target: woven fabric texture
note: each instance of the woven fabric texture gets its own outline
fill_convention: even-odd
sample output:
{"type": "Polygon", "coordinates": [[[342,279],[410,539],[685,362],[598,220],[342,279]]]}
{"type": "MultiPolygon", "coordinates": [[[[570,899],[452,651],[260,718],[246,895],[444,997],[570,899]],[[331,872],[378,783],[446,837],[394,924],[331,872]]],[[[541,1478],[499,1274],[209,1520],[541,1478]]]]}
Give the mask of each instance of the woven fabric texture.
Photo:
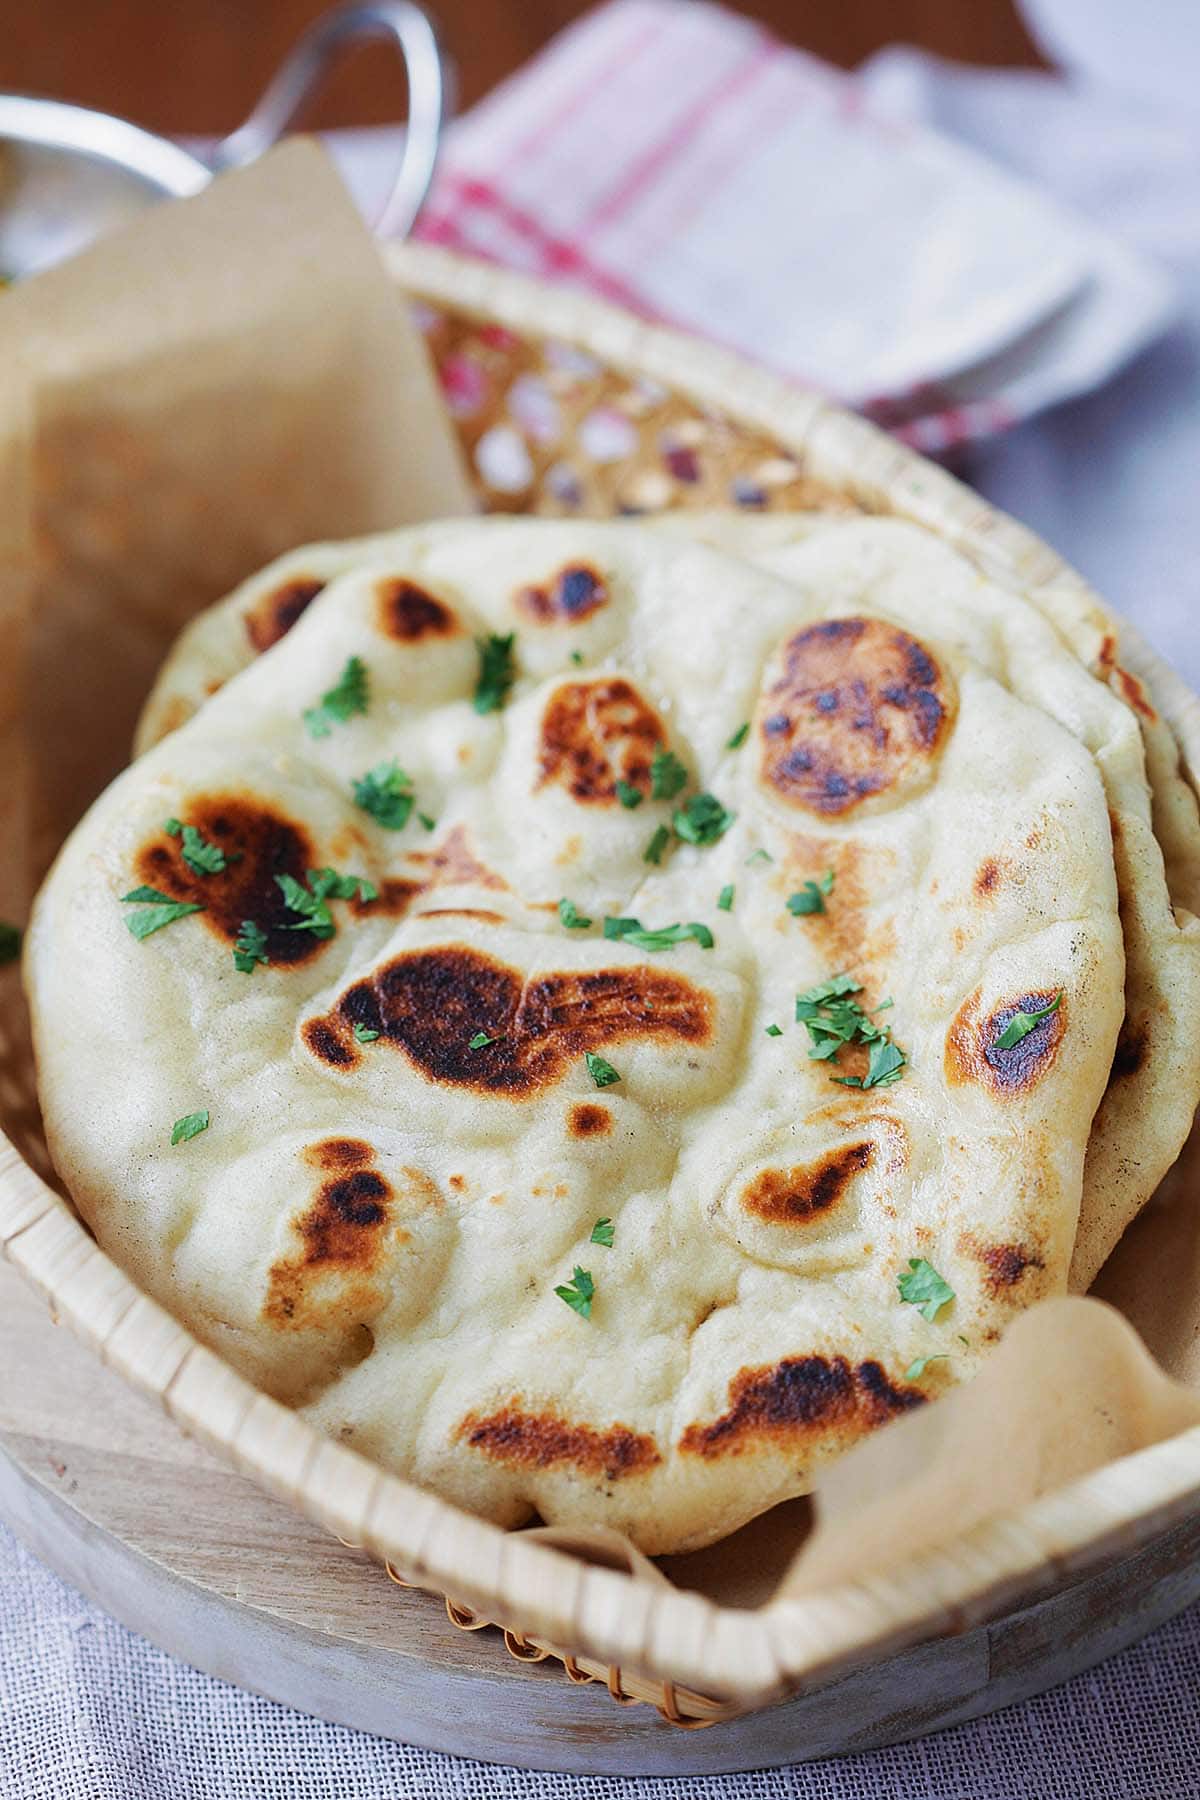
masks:
{"type": "Polygon", "coordinates": [[[1200,1762],[1200,1606],[1127,1652],[1038,1700],[924,1740],[877,1753],[771,1771],[704,1778],[634,1780],[537,1773],[461,1760],[365,1736],[297,1714],[189,1669],[111,1621],[37,1563],[8,1532],[0,1529],[0,1795],[5,1800],[483,1800],[483,1796],[523,1800],[1000,1800],[1196,1800],[1200,1762]]]}

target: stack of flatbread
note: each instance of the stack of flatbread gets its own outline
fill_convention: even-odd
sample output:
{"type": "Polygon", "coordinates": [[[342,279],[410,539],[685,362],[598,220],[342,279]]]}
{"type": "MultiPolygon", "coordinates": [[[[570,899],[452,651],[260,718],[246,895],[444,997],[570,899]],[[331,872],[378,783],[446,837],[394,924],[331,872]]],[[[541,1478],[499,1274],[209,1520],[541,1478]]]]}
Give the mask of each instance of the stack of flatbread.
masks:
{"type": "Polygon", "coordinates": [[[37,905],[25,956],[49,1146],[102,1245],[205,1342],[338,1439],[489,1519],[615,1526],[649,1552],[700,1546],[810,1485],[822,1462],[971,1374],[1015,1311],[1090,1280],[1179,1153],[1200,1096],[1200,828],[1173,742],[1099,609],[1060,616],[991,581],[939,540],[900,520],[814,516],[659,523],[459,522],[290,554],[190,626],[167,662],[141,721],[138,758],[96,803],[63,850],[37,905]]]}

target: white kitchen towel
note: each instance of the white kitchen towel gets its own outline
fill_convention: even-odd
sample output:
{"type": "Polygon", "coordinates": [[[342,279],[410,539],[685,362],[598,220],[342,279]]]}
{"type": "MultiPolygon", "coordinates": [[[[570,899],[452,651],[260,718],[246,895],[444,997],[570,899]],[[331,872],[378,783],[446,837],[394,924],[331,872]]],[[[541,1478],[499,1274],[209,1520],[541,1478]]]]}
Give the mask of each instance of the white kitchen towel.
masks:
{"type": "Polygon", "coordinates": [[[1171,286],[1155,266],[1034,186],[949,138],[876,108],[863,84],[776,40],[759,24],[701,0],[611,0],[568,29],[454,126],[417,236],[533,273],[580,285],[657,320],[686,328],[859,406],[923,449],[936,451],[994,432],[1100,382],[1164,329],[1171,313],[1171,286]]]}

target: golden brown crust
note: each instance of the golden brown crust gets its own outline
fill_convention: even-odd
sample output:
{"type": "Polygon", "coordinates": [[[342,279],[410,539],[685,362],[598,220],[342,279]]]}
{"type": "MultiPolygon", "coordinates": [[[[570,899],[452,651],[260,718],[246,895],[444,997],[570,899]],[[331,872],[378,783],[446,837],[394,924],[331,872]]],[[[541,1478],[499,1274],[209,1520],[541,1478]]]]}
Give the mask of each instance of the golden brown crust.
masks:
{"type": "Polygon", "coordinates": [[[467,1413],[453,1435],[493,1461],[518,1469],[569,1467],[577,1473],[613,1481],[643,1472],[661,1463],[662,1457],[652,1437],[619,1424],[601,1428],[568,1419],[549,1409],[528,1411],[515,1396],[503,1407],[487,1415],[467,1413]]]}
{"type": "Polygon", "coordinates": [[[273,591],[258,598],[243,619],[246,633],[254,652],[261,654],[275,645],[289,632],[311,603],[324,589],[327,583],[319,578],[298,576],[289,579],[273,591]]]}
{"type": "Polygon", "coordinates": [[[761,746],[761,780],[787,805],[825,816],[840,817],[887,789],[903,784],[930,766],[944,739],[952,705],[948,679],[929,650],[903,630],[875,618],[839,618],[806,627],[788,639],[782,650],[782,673],[760,702],[758,729],[761,746]]]}
{"type": "Polygon", "coordinates": [[[646,795],[650,792],[651,764],[655,751],[664,745],[667,736],[662,720],[631,682],[620,676],[562,684],[552,696],[542,716],[539,787],[555,781],[566,788],[575,800],[590,805],[611,805],[617,802],[617,782],[622,781],[646,795]]]}

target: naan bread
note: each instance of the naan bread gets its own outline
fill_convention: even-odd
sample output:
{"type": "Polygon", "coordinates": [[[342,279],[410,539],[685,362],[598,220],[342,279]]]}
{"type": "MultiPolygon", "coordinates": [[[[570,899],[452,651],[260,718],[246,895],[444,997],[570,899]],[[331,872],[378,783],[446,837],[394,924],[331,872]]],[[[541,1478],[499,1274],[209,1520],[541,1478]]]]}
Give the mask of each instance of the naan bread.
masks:
{"type": "MultiPolygon", "coordinates": [[[[1049,589],[1033,602],[982,576],[966,559],[920,527],[901,521],[816,513],[760,515],[718,512],[665,514],[655,527],[744,556],[814,589],[834,571],[842,591],[870,596],[880,582],[903,596],[901,614],[911,629],[941,631],[979,664],[1078,735],[1096,757],[1117,821],[1116,867],[1128,953],[1126,1021],[1090,1149],[1070,1286],[1084,1292],[1130,1222],[1140,1212],[1179,1153],[1200,1099],[1200,1044],[1193,1025],[1200,1001],[1200,823],[1195,796],[1180,770],[1178,748],[1142,682],[1119,659],[1119,622],[1074,586],[1049,589]],[[1102,694],[1059,656],[1043,618],[1112,697],[1102,694]],[[1009,663],[1012,633],[1024,647],[1018,663],[1009,663]]],[[[391,540],[385,536],[357,546],[315,546],[274,564],[188,628],[169,657],[139,725],[138,748],[149,745],[202,704],[208,693],[288,629],[297,593],[309,597],[354,555],[389,559],[391,540]]]]}
{"type": "MultiPolygon", "coordinates": [[[[381,1463],[496,1521],[613,1525],[652,1553],[702,1545],[809,1485],[823,1460],[971,1370],[1013,1312],[1066,1286],[1092,1118],[1105,1089],[1124,1009],[1124,959],[1106,792],[1080,737],[964,654],[950,609],[914,631],[901,584],[867,583],[831,549],[812,590],[707,549],[630,526],[494,521],[404,534],[335,577],[285,636],[111,786],[66,845],[36,907],[25,957],[48,1138],[59,1169],[103,1245],[194,1330],[257,1381],[381,1463]],[[830,1076],[868,1072],[863,1049],[812,1061],[795,996],[847,970],[909,1060],[892,1084],[850,1088],[830,1076]],[[674,842],[656,867],[644,852],[681,803],[651,796],[651,753],[667,745],[735,818],[711,845],[674,842]],[[379,898],[330,899],[334,936],[300,931],[275,877],[329,866],[372,882],[379,898]],[[353,783],[392,757],[411,775],[419,813],[392,831],[355,805],[353,783]],[[478,634],[516,632],[516,683],[503,711],[474,711],[478,634]],[[355,656],[366,665],[369,703],[313,739],[302,722],[355,656]],[[136,942],[126,927],[139,883],[205,907],[136,942]],[[601,919],[638,917],[649,928],[694,921],[713,935],[657,951],[601,936],[601,919]],[[900,1298],[897,1282],[923,1257],[956,1293],[932,1319],[900,1298]],[[190,824],[229,858],[221,872],[193,873],[165,820],[190,824]],[[245,918],[264,929],[269,963],[239,973],[230,949],[245,918]],[[793,917],[786,899],[832,870],[824,912],[793,917]],[[1037,1012],[1060,1001],[1011,1049],[997,1044],[1018,1011],[1037,1012]],[[578,1267],[595,1284],[589,1318],[562,1300],[578,1267]],[[205,1109],[209,1129],[172,1148],[172,1122],[205,1109]],[[568,930],[556,905],[566,895],[592,924],[568,930]],[[598,1087],[589,1052],[621,1077],[598,1087]],[[621,805],[618,779],[644,799],[621,805]]],[[[1008,673],[1035,653],[1024,619],[993,625],[1008,673]]],[[[1078,665],[1051,643],[1067,683],[1078,665]]]]}
{"type": "Polygon", "coordinates": [[[1118,660],[1118,623],[1075,589],[1052,590],[1043,612],[1097,679],[1093,683],[1049,652],[1049,632],[1031,622],[1032,603],[987,579],[946,544],[911,523],[886,519],[845,521],[732,514],[676,515],[669,526],[744,555],[815,592],[905,596],[904,617],[920,620],[1072,731],[1094,753],[1112,811],[1116,873],[1126,942],[1126,1016],[1106,1094],[1093,1124],[1070,1286],[1085,1292],[1131,1221],[1140,1212],[1180,1153],[1200,1100],[1200,924],[1200,829],[1195,796],[1181,774],[1178,748],[1142,682],[1118,660]]]}

